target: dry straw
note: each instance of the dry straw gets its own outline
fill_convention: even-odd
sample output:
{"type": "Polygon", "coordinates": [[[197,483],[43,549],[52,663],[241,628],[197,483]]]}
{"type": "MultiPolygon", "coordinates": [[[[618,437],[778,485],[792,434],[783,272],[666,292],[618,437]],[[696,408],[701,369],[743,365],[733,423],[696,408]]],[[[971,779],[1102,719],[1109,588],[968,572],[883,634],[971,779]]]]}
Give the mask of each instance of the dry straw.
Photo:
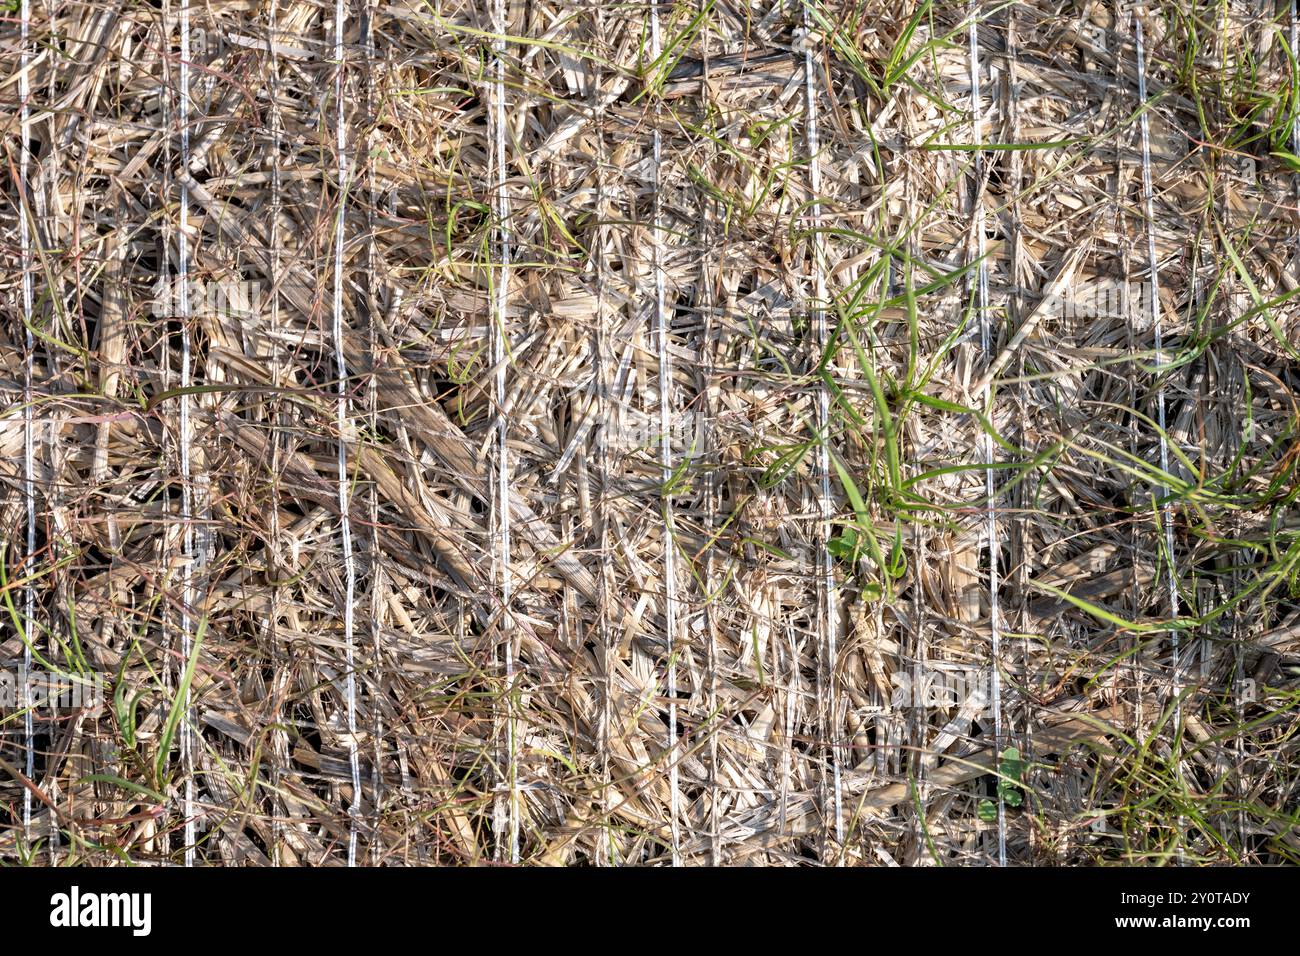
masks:
{"type": "Polygon", "coordinates": [[[0,198],[0,470],[8,538],[0,555],[0,671],[32,664],[31,707],[0,706],[0,861],[104,864],[934,865],[1284,863],[1300,857],[1293,792],[1300,650],[1296,247],[1294,22],[1246,1],[1147,4],[1138,28],[1126,3],[891,3],[882,0],[576,6],[543,2],[109,4],[77,1],[24,7],[0,47],[7,183],[0,198]],[[108,699],[73,708],[40,698],[46,671],[105,676],[108,699]]]}

